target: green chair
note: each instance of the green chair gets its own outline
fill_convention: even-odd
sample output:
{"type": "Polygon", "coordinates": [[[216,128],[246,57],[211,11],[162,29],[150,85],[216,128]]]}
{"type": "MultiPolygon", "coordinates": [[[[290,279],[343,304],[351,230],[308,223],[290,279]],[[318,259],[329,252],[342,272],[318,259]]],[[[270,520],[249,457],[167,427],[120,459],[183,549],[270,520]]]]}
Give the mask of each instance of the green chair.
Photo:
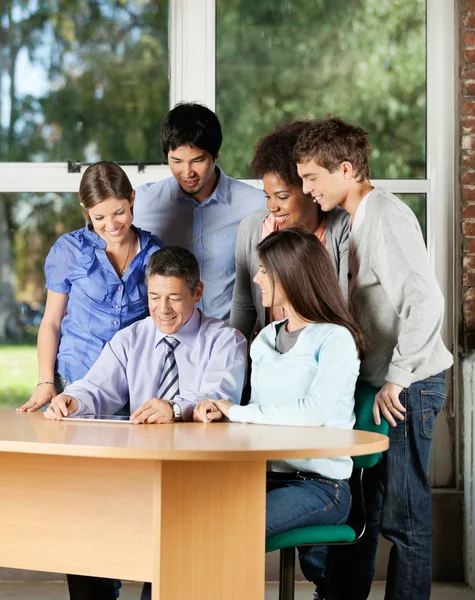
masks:
{"type": "MultiPolygon", "coordinates": [[[[280,550],[279,600],[294,600],[295,574],[295,550],[297,546],[336,545],[347,545],[357,543],[363,535],[366,527],[366,512],[362,480],[364,469],[370,468],[376,465],[382,458],[382,452],[370,455],[353,457],[354,468],[350,483],[352,495],[352,507],[347,524],[337,525],[312,526],[293,529],[270,537],[266,541],[266,552],[280,550]]],[[[363,383],[358,383],[355,392],[355,413],[356,419],[354,429],[374,432],[387,435],[389,428],[387,421],[383,419],[381,425],[377,426],[374,421],[373,412],[374,397],[379,389],[363,383]]]]}

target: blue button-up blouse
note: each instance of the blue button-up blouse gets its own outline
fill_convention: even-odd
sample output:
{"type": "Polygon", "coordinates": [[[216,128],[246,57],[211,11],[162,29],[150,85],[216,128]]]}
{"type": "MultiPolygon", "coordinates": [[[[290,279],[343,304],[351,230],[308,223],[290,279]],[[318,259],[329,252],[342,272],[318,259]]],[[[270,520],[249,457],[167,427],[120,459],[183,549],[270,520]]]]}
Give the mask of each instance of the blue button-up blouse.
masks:
{"type": "Polygon", "coordinates": [[[72,383],[83,377],[99,356],[104,346],[114,335],[117,331],[149,315],[145,274],[146,263],[153,252],[163,247],[162,243],[156,236],[133,226],[139,240],[139,251],[133,259],[122,279],[116,273],[105,252],[106,242],[94,232],[86,227],[61,236],[54,244],[46,259],[45,266],[46,288],[52,292],[69,294],[67,312],[61,324],[61,334],[55,368],[58,373],[72,383]]]}

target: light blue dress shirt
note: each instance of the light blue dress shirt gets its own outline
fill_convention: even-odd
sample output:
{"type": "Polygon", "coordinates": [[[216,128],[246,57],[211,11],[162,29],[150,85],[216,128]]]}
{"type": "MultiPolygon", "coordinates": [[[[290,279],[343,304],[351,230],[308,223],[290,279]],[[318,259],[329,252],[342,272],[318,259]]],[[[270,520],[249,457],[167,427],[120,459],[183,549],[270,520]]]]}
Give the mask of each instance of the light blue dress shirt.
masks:
{"type": "Polygon", "coordinates": [[[84,376],[99,356],[106,342],[110,340],[116,332],[149,315],[147,291],[145,280],[145,268],[150,255],[164,246],[162,242],[150,233],[134,228],[139,240],[140,249],[131,262],[122,279],[116,273],[105,252],[106,242],[93,231],[86,227],[61,236],[54,244],[46,259],[45,266],[46,288],[54,292],[69,294],[67,312],[61,323],[61,336],[54,370],[67,380],[72,382],[84,376]]]}
{"type": "MultiPolygon", "coordinates": [[[[251,346],[252,371],[251,376],[251,400],[247,406],[232,406],[229,413],[229,419],[236,422],[352,429],[355,421],[354,408],[354,392],[360,364],[355,343],[351,333],[344,327],[332,324],[309,324],[301,332],[294,346],[282,355],[276,348],[276,323],[272,323],[261,331],[251,346]]],[[[336,479],[346,479],[351,475],[352,461],[350,457],[318,458],[272,461],[268,465],[270,470],[285,472],[305,471],[336,479]]]]}
{"type": "Polygon", "coordinates": [[[204,283],[204,292],[199,307],[207,316],[228,320],[230,314],[235,274],[235,249],[238,226],[243,218],[254,211],[265,207],[264,192],[237,180],[227,176],[217,167],[219,178],[216,188],[209,197],[200,203],[186,194],[173,177],[154,183],[146,184],[137,188],[134,206],[134,224],[155,234],[167,245],[177,245],[189,249],[198,260],[201,271],[201,278],[204,283]]]}
{"type": "MultiPolygon", "coordinates": [[[[166,345],[162,340],[167,335],[160,332],[150,316],[119,332],[107,343],[98,359],[84,378],[66,387],[64,393],[75,397],[79,403],[78,410],[70,416],[93,414],[114,415],[130,401],[131,413],[151,398],[157,396],[167,349],[166,345]]],[[[173,337],[181,342],[174,351],[179,377],[179,394],[173,400],[181,406],[183,420],[192,420],[193,409],[199,400],[209,397],[229,400],[234,403],[240,402],[245,376],[247,360],[247,342],[242,334],[222,321],[204,316],[199,310],[195,309],[191,318],[173,337]]]]}

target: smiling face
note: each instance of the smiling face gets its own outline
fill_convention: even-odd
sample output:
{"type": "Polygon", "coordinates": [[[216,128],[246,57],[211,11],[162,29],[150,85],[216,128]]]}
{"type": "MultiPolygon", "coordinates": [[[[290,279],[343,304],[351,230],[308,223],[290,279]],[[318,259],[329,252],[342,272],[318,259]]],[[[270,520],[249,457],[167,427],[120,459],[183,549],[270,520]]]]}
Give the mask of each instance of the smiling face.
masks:
{"type": "Polygon", "coordinates": [[[313,159],[303,163],[297,163],[297,170],[299,175],[303,181],[303,192],[310,194],[316,200],[324,212],[328,212],[338,205],[345,209],[345,204],[351,189],[352,179],[352,168],[350,163],[343,162],[336,171],[331,172],[317,164],[313,159]]]}
{"type": "Polygon", "coordinates": [[[317,211],[310,195],[304,194],[301,187],[287,184],[279,175],[272,173],[268,173],[263,176],[263,182],[267,208],[274,217],[279,229],[284,229],[292,227],[301,226],[312,231],[316,229],[315,223],[317,218],[317,211]]]}
{"type": "Polygon", "coordinates": [[[108,198],[92,207],[88,212],[88,216],[94,230],[107,244],[114,243],[120,243],[127,240],[133,217],[131,209],[133,202],[134,193],[130,201],[126,199],[119,199],[112,197],[108,198]]]}
{"type": "Polygon", "coordinates": [[[212,156],[209,152],[193,146],[182,146],[174,150],[168,151],[168,163],[173,175],[182,189],[196,200],[201,202],[207,198],[213,190],[216,183],[217,178],[215,170],[215,162],[217,158],[212,156]]]}
{"type": "Polygon", "coordinates": [[[262,303],[264,307],[281,306],[286,306],[287,302],[279,282],[275,280],[273,285],[272,281],[267,272],[264,266],[260,262],[258,271],[252,280],[260,287],[262,296],[262,303]]]}
{"type": "Polygon", "coordinates": [[[153,275],[147,280],[148,294],[148,302],[150,314],[159,331],[167,335],[171,335],[181,329],[191,317],[193,313],[195,305],[201,298],[203,287],[203,283],[199,281],[193,293],[189,288],[185,280],[181,278],[172,276],[153,275]]]}

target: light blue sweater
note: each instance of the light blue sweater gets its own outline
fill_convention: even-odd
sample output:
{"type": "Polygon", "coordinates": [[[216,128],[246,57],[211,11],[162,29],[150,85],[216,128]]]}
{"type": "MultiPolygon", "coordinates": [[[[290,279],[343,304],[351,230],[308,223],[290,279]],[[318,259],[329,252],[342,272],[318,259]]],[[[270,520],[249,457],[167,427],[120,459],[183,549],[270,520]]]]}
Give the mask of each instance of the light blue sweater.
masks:
{"type": "MultiPolygon", "coordinates": [[[[252,370],[251,381],[251,400],[248,406],[235,406],[230,409],[229,420],[239,422],[265,424],[324,427],[352,429],[355,421],[354,412],[354,393],[360,363],[353,337],[345,327],[331,324],[308,324],[301,333],[294,347],[282,355],[275,349],[276,323],[272,323],[261,331],[251,347],[252,370]]],[[[350,457],[318,458],[279,461],[271,461],[268,468],[273,471],[286,472],[302,471],[318,473],[324,476],[337,479],[345,479],[351,475],[352,461],[350,457]]]]}

